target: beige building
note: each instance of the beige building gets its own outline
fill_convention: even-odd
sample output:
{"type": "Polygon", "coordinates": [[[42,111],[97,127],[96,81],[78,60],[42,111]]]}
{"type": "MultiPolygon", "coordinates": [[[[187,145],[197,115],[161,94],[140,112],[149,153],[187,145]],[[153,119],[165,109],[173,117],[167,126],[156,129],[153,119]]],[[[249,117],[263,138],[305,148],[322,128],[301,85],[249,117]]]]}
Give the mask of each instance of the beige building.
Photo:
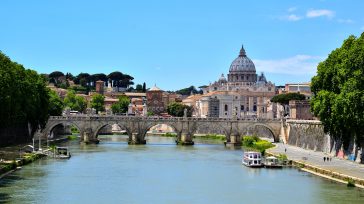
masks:
{"type": "MultiPolygon", "coordinates": [[[[223,73],[217,82],[211,83],[203,89],[203,94],[195,103],[195,117],[210,117],[229,118],[233,117],[242,118],[246,118],[267,117],[267,110],[269,99],[275,95],[275,85],[269,81],[267,81],[264,74],[257,75],[256,72],[255,66],[251,59],[247,57],[245,50],[242,46],[238,57],[231,63],[227,80],[223,73]]],[[[185,104],[190,104],[191,100],[184,101],[185,104]]]]}

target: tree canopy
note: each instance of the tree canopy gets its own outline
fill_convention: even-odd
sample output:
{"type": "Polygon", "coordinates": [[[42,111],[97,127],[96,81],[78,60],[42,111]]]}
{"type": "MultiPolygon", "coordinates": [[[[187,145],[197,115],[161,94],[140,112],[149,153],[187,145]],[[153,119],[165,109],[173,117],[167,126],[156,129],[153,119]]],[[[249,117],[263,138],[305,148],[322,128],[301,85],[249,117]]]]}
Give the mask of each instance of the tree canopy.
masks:
{"type": "Polygon", "coordinates": [[[75,93],[75,91],[69,90],[65,98],[64,99],[64,105],[65,107],[69,107],[72,110],[74,110],[82,113],[83,112],[86,110],[87,106],[87,101],[81,96],[77,96],[75,93]]]}
{"type": "Polygon", "coordinates": [[[190,95],[191,93],[195,94],[202,93],[202,90],[198,90],[193,86],[189,86],[191,87],[181,89],[176,91],[177,94],[186,95],[190,95]]]}
{"type": "Polygon", "coordinates": [[[187,116],[190,117],[192,116],[192,107],[185,105],[181,103],[176,102],[172,102],[167,106],[167,110],[168,114],[173,115],[171,116],[182,117],[184,116],[184,110],[187,109],[187,116]]]}
{"type": "Polygon", "coordinates": [[[51,90],[49,93],[49,104],[50,102],[49,108],[49,112],[50,116],[58,116],[62,115],[63,108],[64,106],[63,101],[58,95],[56,92],[51,90]]]}
{"type": "MultiPolygon", "coordinates": [[[[24,128],[27,130],[24,134],[20,135],[17,141],[29,140],[29,136],[35,132],[38,127],[44,127],[47,121],[49,114],[49,90],[46,86],[46,80],[43,76],[32,70],[26,69],[20,64],[11,61],[9,57],[0,52],[0,129],[0,138],[5,138],[12,133],[9,132],[3,133],[2,130],[13,127],[13,130],[24,128]],[[28,127],[31,131],[31,134],[28,132],[28,127]]],[[[5,139],[0,139],[0,144],[12,143],[8,141],[1,141],[5,139]]],[[[9,138],[5,140],[13,140],[9,138]]]]}
{"type": "Polygon", "coordinates": [[[130,101],[128,97],[123,95],[118,98],[119,100],[118,102],[114,103],[111,107],[113,113],[115,114],[122,113],[126,113],[128,110],[128,108],[130,101]]]}
{"type": "Polygon", "coordinates": [[[278,103],[285,105],[288,105],[290,100],[305,100],[305,95],[298,93],[288,93],[284,94],[280,94],[275,96],[271,99],[271,102],[278,103]]]}
{"type": "MultiPolygon", "coordinates": [[[[343,42],[342,46],[331,52],[326,60],[320,63],[317,68],[317,75],[312,78],[311,87],[313,97],[311,100],[311,108],[314,114],[319,117],[323,124],[325,131],[335,138],[343,141],[344,149],[347,149],[350,142],[354,139],[359,146],[364,147],[364,134],[363,130],[364,118],[364,33],[359,37],[351,36],[343,42]]],[[[364,154],[362,160],[363,163],[364,154]]]]}
{"type": "Polygon", "coordinates": [[[135,78],[127,74],[124,74],[118,71],[117,71],[110,73],[108,76],[108,78],[114,81],[113,85],[119,87],[123,87],[125,88],[129,86],[134,84],[135,83],[131,81],[135,78]]]}
{"type": "Polygon", "coordinates": [[[95,109],[97,114],[99,111],[103,111],[105,110],[104,105],[104,101],[105,97],[103,95],[99,94],[96,94],[92,96],[91,107],[95,109]]]}

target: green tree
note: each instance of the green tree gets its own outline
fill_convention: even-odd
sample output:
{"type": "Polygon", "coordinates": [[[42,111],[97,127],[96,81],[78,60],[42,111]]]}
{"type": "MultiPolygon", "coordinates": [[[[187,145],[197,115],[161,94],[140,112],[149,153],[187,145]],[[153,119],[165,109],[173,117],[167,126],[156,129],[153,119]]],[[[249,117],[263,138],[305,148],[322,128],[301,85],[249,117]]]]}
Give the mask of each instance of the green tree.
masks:
{"type": "Polygon", "coordinates": [[[135,90],[137,92],[143,92],[143,86],[141,84],[137,84],[135,90]]]}
{"type": "Polygon", "coordinates": [[[86,110],[87,106],[87,102],[82,96],[78,96],[74,93],[76,92],[72,90],[70,91],[69,91],[64,99],[64,106],[76,111],[83,112],[86,110]]]}
{"type": "Polygon", "coordinates": [[[64,77],[64,73],[59,71],[55,71],[51,73],[50,72],[49,76],[48,76],[52,83],[53,81],[55,84],[56,85],[60,84],[61,82],[62,84],[62,78],[64,77]]]}
{"type": "Polygon", "coordinates": [[[81,86],[85,87],[88,85],[86,84],[90,82],[90,74],[86,73],[80,73],[79,76],[78,74],[74,80],[74,83],[77,84],[81,85],[81,86]]]}
{"type": "Polygon", "coordinates": [[[32,70],[25,69],[22,65],[11,61],[7,56],[0,52],[0,134],[0,145],[29,141],[36,130],[40,127],[44,127],[47,121],[49,114],[49,90],[46,86],[46,82],[45,77],[32,70]]]}
{"type": "Polygon", "coordinates": [[[184,110],[187,109],[187,116],[190,117],[191,117],[192,113],[192,108],[189,106],[185,105],[181,103],[176,102],[172,102],[167,106],[167,110],[168,114],[173,115],[171,116],[182,117],[184,116],[184,110]]]}
{"type": "Polygon", "coordinates": [[[96,95],[93,95],[91,103],[91,107],[95,109],[97,114],[99,111],[103,111],[105,110],[104,105],[104,101],[105,97],[103,95],[99,94],[94,94],[96,95]]]}
{"type": "Polygon", "coordinates": [[[288,105],[290,100],[305,100],[305,95],[298,93],[289,93],[285,94],[281,94],[274,96],[271,100],[271,102],[278,103],[286,105],[288,105]]]}
{"type": "Polygon", "coordinates": [[[128,108],[130,101],[128,97],[123,95],[123,96],[118,97],[119,101],[115,103],[111,106],[112,111],[114,114],[121,113],[126,113],[128,110],[128,108]]]}
{"type": "Polygon", "coordinates": [[[49,115],[54,116],[58,116],[62,115],[63,107],[64,107],[62,99],[61,99],[55,91],[50,91],[49,94],[49,115]]]}
{"type": "Polygon", "coordinates": [[[146,83],[145,82],[143,83],[142,92],[145,93],[146,91],[146,83]]]}
{"type": "MultiPolygon", "coordinates": [[[[311,108],[314,114],[320,118],[324,126],[324,130],[337,140],[343,142],[344,149],[347,150],[350,143],[354,140],[359,147],[361,147],[363,153],[364,141],[364,134],[363,130],[364,118],[364,33],[358,38],[351,36],[345,40],[342,46],[331,52],[326,60],[320,63],[317,68],[317,75],[312,78],[311,87],[313,94],[311,101],[311,108]]],[[[362,154],[361,162],[364,163],[364,154],[362,154]]]]}
{"type": "Polygon", "coordinates": [[[289,103],[290,100],[305,100],[305,95],[298,93],[288,93],[286,94],[281,94],[274,96],[271,100],[271,102],[278,103],[282,105],[284,109],[284,116],[288,115],[287,111],[287,107],[289,103]]]}
{"type": "Polygon", "coordinates": [[[190,87],[182,89],[176,91],[176,93],[183,95],[187,95],[187,96],[191,94],[191,93],[194,94],[200,93],[194,86],[190,86],[190,87]]]}

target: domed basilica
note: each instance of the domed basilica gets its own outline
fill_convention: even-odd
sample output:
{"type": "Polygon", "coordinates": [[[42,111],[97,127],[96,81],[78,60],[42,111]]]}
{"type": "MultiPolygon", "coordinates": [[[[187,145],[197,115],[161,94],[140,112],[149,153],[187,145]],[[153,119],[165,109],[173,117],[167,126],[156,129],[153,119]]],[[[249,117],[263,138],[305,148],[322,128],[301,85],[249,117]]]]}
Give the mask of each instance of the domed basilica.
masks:
{"type": "Polygon", "coordinates": [[[231,64],[227,76],[227,80],[223,73],[220,78],[216,81],[203,88],[204,94],[196,98],[195,109],[195,116],[200,117],[216,117],[225,118],[236,117],[240,118],[249,117],[267,117],[267,109],[270,98],[275,95],[275,85],[267,80],[263,73],[257,75],[254,63],[247,55],[243,45],[238,56],[231,64]]]}

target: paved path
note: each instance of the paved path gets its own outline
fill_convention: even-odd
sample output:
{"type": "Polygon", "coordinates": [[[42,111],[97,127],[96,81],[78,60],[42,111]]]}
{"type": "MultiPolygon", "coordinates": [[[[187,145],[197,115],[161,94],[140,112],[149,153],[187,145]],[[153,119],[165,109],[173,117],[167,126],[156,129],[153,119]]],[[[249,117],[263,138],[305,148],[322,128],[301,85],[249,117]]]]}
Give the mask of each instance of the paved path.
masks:
{"type": "Polygon", "coordinates": [[[364,164],[360,164],[350,161],[333,157],[331,161],[327,162],[323,162],[323,157],[328,156],[328,155],[322,152],[317,152],[310,150],[308,150],[293,146],[282,144],[284,143],[275,143],[277,147],[267,150],[275,155],[281,153],[287,155],[288,159],[298,161],[302,161],[308,164],[325,169],[344,174],[350,176],[359,178],[364,180],[364,164]],[[285,148],[288,150],[285,152],[285,148]]]}

